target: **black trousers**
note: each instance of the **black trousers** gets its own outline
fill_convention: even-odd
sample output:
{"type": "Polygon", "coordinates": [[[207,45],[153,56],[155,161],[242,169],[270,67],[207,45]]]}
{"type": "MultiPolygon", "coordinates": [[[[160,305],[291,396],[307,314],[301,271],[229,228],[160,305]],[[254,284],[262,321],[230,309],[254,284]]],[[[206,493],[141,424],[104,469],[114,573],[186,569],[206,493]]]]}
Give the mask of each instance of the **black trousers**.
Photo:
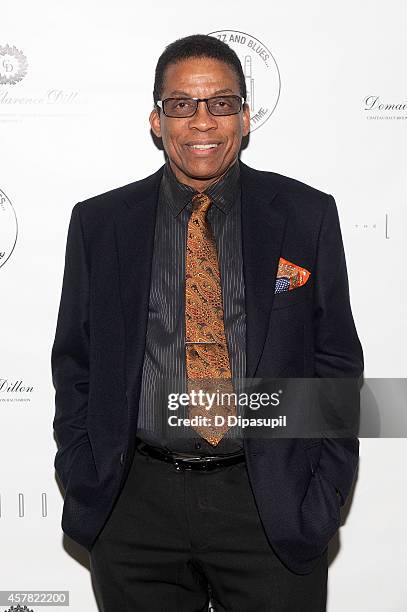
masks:
{"type": "Polygon", "coordinates": [[[101,612],[207,612],[209,599],[217,612],[324,612],[326,608],[327,582],[327,553],[321,556],[320,561],[312,573],[307,575],[294,574],[277,558],[267,540],[261,524],[249,481],[245,462],[207,472],[195,471],[177,471],[171,464],[143,455],[136,451],[129,475],[111,514],[90,552],[90,569],[101,612]]]}

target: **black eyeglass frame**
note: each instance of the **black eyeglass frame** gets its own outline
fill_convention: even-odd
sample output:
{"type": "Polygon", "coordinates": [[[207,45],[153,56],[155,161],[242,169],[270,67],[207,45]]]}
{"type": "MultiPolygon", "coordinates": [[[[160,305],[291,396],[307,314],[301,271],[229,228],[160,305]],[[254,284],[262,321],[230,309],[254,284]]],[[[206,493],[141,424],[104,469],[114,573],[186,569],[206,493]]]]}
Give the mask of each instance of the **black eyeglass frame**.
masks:
{"type": "Polygon", "coordinates": [[[214,116],[229,116],[240,113],[246,101],[246,98],[233,94],[229,95],[224,95],[212,96],[208,98],[186,97],[170,97],[163,100],[157,100],[156,106],[162,110],[165,115],[171,118],[189,118],[193,117],[196,113],[198,109],[199,102],[204,101],[206,105],[208,112],[214,116]],[[164,103],[169,100],[193,100],[197,102],[196,107],[192,115],[179,116],[169,115],[165,112],[164,107],[164,103]],[[209,108],[208,101],[213,99],[233,98],[231,97],[240,99],[240,107],[238,111],[232,113],[218,114],[214,114],[209,108]]]}

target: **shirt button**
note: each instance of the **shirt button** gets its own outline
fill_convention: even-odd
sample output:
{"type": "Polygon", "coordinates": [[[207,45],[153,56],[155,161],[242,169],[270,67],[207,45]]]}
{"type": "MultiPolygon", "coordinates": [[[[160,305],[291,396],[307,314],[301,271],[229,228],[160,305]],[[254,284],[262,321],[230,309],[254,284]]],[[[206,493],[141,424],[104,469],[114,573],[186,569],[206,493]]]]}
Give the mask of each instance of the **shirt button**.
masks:
{"type": "Polygon", "coordinates": [[[201,443],[199,442],[195,442],[195,447],[196,449],[200,449],[201,447],[201,443]]]}

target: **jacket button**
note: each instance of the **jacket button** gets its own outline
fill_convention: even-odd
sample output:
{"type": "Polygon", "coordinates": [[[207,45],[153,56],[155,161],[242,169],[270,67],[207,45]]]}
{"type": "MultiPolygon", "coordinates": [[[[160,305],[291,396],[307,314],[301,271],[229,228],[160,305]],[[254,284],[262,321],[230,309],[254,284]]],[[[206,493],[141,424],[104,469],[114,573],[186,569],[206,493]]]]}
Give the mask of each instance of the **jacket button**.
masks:
{"type": "Polygon", "coordinates": [[[122,466],[124,463],[124,453],[123,451],[120,455],[120,462],[122,466]]]}

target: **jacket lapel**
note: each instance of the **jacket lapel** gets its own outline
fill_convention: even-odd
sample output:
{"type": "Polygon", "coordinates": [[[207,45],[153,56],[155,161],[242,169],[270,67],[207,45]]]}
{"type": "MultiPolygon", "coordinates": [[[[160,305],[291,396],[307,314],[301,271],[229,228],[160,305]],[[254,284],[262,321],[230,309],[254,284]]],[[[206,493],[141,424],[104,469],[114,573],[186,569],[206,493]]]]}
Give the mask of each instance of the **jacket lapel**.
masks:
{"type": "Polygon", "coordinates": [[[242,194],[242,239],[243,269],[245,285],[246,327],[246,378],[254,377],[266,338],[273,301],[278,264],[286,223],[286,216],[280,198],[269,177],[246,165],[240,161],[242,194]]]}
{"type": "Polygon", "coordinates": [[[132,405],[136,405],[139,392],[147,327],[151,271],[153,255],[155,223],[159,192],[159,187],[164,165],[153,174],[146,178],[133,194],[126,198],[126,207],[116,221],[116,233],[122,305],[125,325],[126,349],[126,391],[128,402],[132,405]]]}

